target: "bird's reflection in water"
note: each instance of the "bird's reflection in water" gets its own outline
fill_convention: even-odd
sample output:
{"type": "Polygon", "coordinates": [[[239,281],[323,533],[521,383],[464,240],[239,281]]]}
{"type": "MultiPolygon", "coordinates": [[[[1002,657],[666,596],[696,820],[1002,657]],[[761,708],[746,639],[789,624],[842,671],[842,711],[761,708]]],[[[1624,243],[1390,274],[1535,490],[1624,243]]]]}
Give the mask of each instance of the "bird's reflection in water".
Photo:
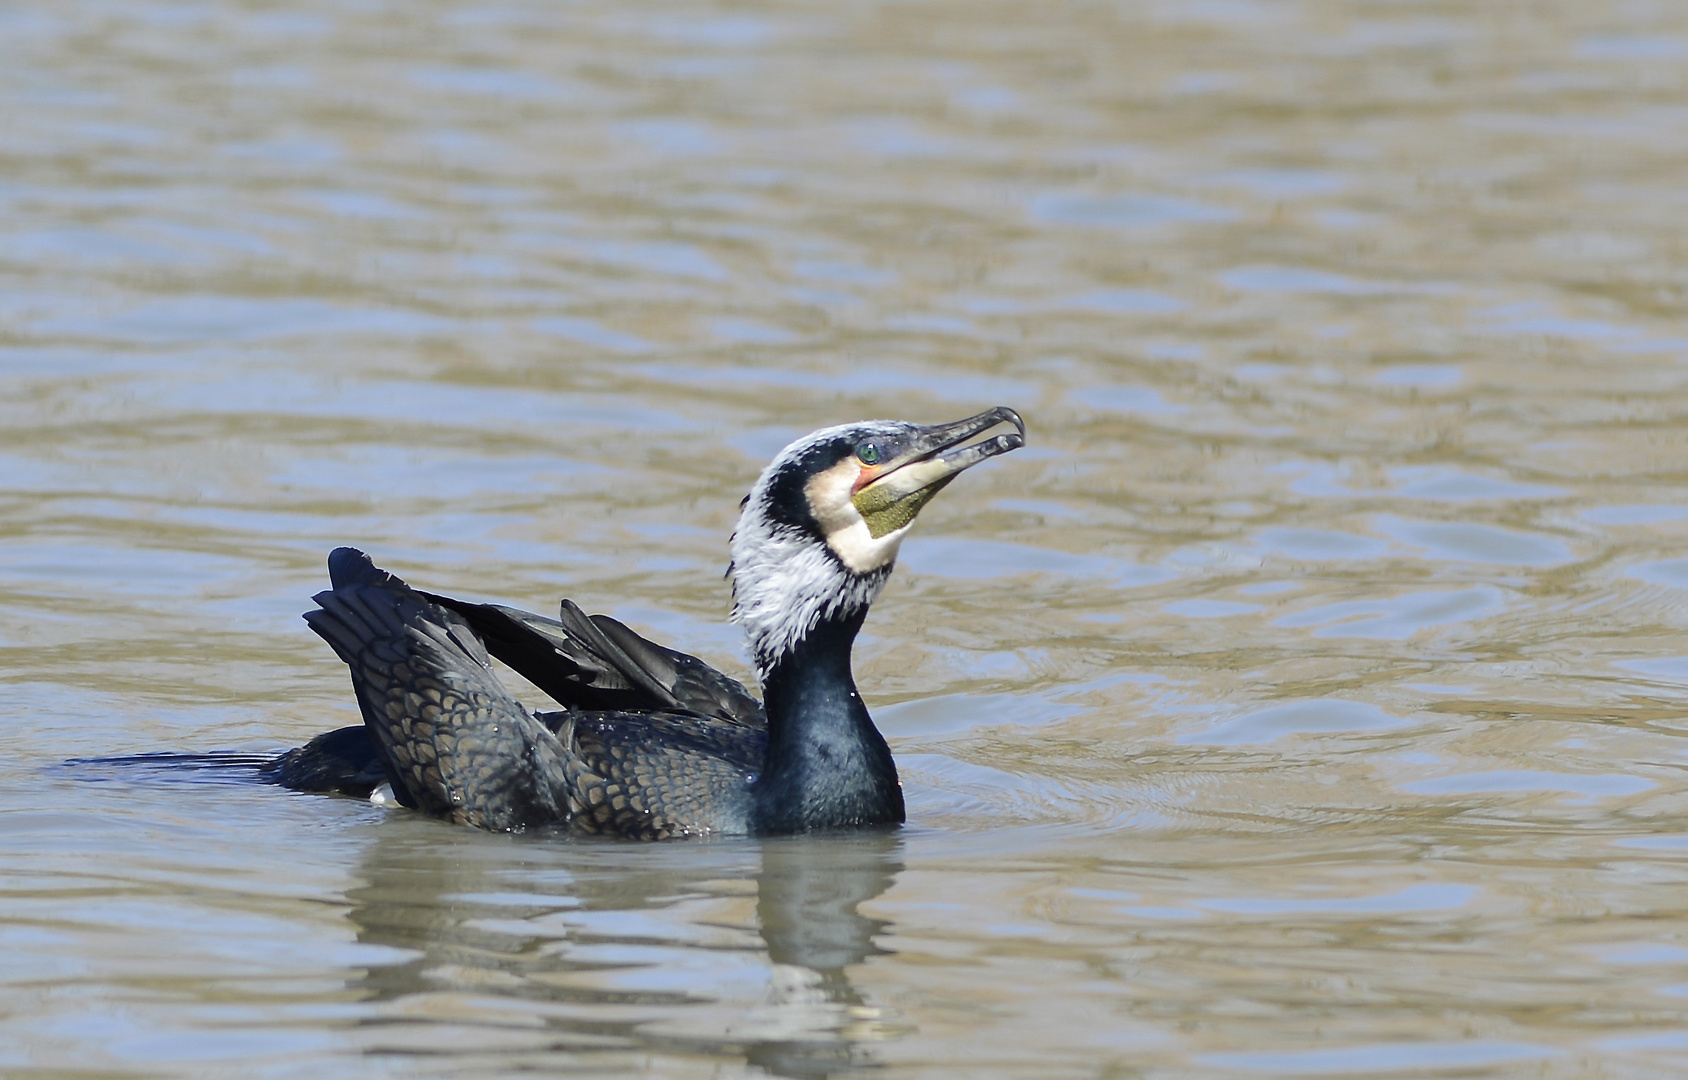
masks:
{"type": "Polygon", "coordinates": [[[703,1060],[743,1062],[779,1076],[822,1077],[874,1064],[873,1046],[894,1031],[853,986],[848,968],[884,951],[874,942],[888,924],[861,914],[859,905],[886,892],[903,866],[897,834],[824,835],[708,844],[630,845],[491,836],[419,820],[388,821],[373,830],[360,885],[347,893],[360,942],[407,950],[408,960],[367,970],[358,984],[374,1015],[362,1030],[372,1053],[471,1055],[508,1067],[610,1067],[629,1050],[703,1060]]]}
{"type": "Polygon", "coordinates": [[[859,905],[886,892],[901,869],[899,839],[891,834],[849,837],[790,837],[763,841],[757,903],[758,922],[772,966],[773,982],[768,1004],[749,1018],[757,1037],[744,1046],[747,1061],[779,1076],[818,1077],[864,1062],[857,1054],[861,1044],[882,1038],[885,1031],[877,1010],[865,1005],[845,969],[883,951],[873,941],[889,924],[860,914],[859,905]]]}

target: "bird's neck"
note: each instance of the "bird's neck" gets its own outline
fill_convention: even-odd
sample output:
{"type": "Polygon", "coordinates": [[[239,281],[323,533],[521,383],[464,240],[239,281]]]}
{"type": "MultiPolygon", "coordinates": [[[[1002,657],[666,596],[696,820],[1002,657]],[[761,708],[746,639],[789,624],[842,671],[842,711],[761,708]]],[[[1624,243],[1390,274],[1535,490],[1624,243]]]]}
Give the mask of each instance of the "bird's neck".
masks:
{"type": "Polygon", "coordinates": [[[901,823],[904,819],[901,789],[889,748],[868,714],[854,683],[851,668],[851,648],[867,612],[865,607],[821,622],[768,667],[762,683],[768,724],[768,746],[764,767],[755,785],[760,832],[789,832],[833,827],[901,823]]]}

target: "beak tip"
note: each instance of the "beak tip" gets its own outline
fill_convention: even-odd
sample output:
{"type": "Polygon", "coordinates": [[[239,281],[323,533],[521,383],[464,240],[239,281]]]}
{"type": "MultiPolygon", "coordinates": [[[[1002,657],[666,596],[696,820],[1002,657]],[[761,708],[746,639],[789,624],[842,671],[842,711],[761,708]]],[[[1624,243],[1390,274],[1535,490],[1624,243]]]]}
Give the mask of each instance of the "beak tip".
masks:
{"type": "Polygon", "coordinates": [[[1023,445],[1026,437],[1026,425],[1017,410],[1007,406],[997,406],[991,411],[998,416],[999,420],[1012,423],[1017,430],[1018,440],[1011,449],[1023,445]]]}

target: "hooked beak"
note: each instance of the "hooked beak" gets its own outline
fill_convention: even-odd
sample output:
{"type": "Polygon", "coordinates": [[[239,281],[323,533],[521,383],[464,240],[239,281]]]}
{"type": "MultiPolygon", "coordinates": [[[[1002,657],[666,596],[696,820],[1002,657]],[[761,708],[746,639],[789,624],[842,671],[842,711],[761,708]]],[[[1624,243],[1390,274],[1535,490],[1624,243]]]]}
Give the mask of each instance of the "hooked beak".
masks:
{"type": "Polygon", "coordinates": [[[852,501],[876,539],[909,524],[924,504],[958,474],[986,459],[1024,446],[1026,426],[1013,408],[999,406],[975,416],[951,423],[921,428],[913,438],[899,447],[891,459],[863,469],[853,488],[852,501]],[[969,439],[1002,423],[1012,424],[1016,430],[969,444],[969,439]]]}

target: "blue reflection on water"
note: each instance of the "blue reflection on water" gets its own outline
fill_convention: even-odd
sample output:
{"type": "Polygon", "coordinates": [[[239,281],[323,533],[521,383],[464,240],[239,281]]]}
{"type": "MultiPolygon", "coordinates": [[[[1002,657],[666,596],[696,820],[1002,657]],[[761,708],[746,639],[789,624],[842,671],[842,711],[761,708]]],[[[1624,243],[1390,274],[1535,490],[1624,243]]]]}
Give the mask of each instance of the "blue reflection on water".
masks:
{"type": "Polygon", "coordinates": [[[1688,47],[1682,40],[1664,36],[1591,36],[1583,38],[1577,43],[1576,56],[1587,59],[1626,61],[1647,60],[1676,60],[1688,54],[1688,47]]]}
{"type": "Polygon", "coordinates": [[[1093,386],[1070,391],[1066,397],[1075,404],[1117,412],[1174,415],[1189,411],[1186,406],[1166,402],[1159,391],[1147,387],[1127,386],[1093,386]]]}
{"type": "Polygon", "coordinates": [[[1053,308],[1100,311],[1118,313],[1168,313],[1182,311],[1189,306],[1183,301],[1156,291],[1141,289],[1115,288],[1095,290],[1055,300],[1049,304],[1053,308]]]}
{"type": "Polygon", "coordinates": [[[1597,524],[1624,525],[1661,523],[1688,519],[1688,506],[1661,504],[1632,504],[1626,505],[1599,507],[1583,511],[1578,515],[1581,519],[1597,524]]]}
{"type": "Polygon", "coordinates": [[[1323,898],[1301,897],[1277,898],[1226,898],[1197,901],[1195,906],[1211,911],[1248,915],[1386,915],[1455,910],[1468,906],[1481,890],[1477,886],[1428,882],[1409,886],[1394,893],[1361,897],[1323,898]]]}
{"type": "Polygon", "coordinates": [[[1221,723],[1203,732],[1179,736],[1178,743],[1224,745],[1267,744],[1294,734],[1342,734],[1384,731],[1409,726],[1416,722],[1411,719],[1393,715],[1374,705],[1332,698],[1289,703],[1263,708],[1221,723]]]}
{"type": "Polygon", "coordinates": [[[610,329],[595,320],[583,317],[549,316],[532,320],[528,325],[533,329],[542,333],[563,337],[583,344],[619,352],[634,353],[650,352],[655,348],[651,343],[635,335],[610,329]]]}
{"type": "Polygon", "coordinates": [[[902,548],[901,563],[913,572],[942,577],[985,579],[1028,573],[1063,575],[1082,579],[1089,583],[1124,588],[1147,586],[1169,580],[1176,575],[1160,567],[1139,565],[1101,555],[1079,555],[1015,543],[944,536],[940,537],[912,537],[902,548]]]}
{"type": "Polygon", "coordinates": [[[1220,280],[1229,287],[1242,291],[1282,293],[1324,293],[1366,296],[1412,291],[1413,287],[1404,283],[1369,281],[1331,272],[1298,267],[1264,265],[1241,267],[1220,274],[1220,280]]]}
{"type": "Polygon", "coordinates": [[[1321,170],[1303,169],[1240,169],[1217,174],[1208,178],[1208,182],[1218,185],[1243,187],[1259,197],[1277,200],[1334,193],[1349,185],[1349,179],[1341,174],[1321,170]]]}
{"type": "Polygon", "coordinates": [[[1428,591],[1393,597],[1336,602],[1293,613],[1274,620],[1274,625],[1293,628],[1315,627],[1314,636],[1403,640],[1431,627],[1468,622],[1498,614],[1507,607],[1506,593],[1491,585],[1465,589],[1428,591]]]}
{"type": "Polygon", "coordinates": [[[1377,530],[1403,543],[1422,549],[1426,557],[1436,560],[1521,566],[1545,566],[1572,561],[1573,554],[1565,543],[1550,537],[1476,523],[1421,522],[1397,518],[1392,515],[1381,515],[1376,520],[1377,530]]]}
{"type": "Polygon", "coordinates": [[[119,313],[53,317],[29,327],[36,334],[74,338],[96,337],[134,345],[202,341],[251,341],[270,338],[310,336],[327,338],[360,334],[407,337],[442,333],[460,326],[456,321],[411,310],[390,308],[348,307],[311,299],[234,297],[200,294],[156,300],[119,313]]]}
{"type": "Polygon", "coordinates": [[[1262,531],[1254,538],[1253,545],[1268,552],[1281,554],[1295,559],[1316,560],[1356,560],[1377,558],[1389,549],[1387,543],[1377,539],[1357,536],[1347,533],[1325,530],[1274,527],[1262,531]]]}
{"type": "Polygon", "coordinates": [[[1222,618],[1251,613],[1262,609],[1259,605],[1236,602],[1196,599],[1168,603],[1161,609],[1169,614],[1193,618],[1222,618]]]}
{"type": "Polygon", "coordinates": [[[1388,1073],[1397,1074],[1411,1070],[1470,1070],[1505,1064],[1554,1058],[1565,1056],[1561,1049],[1526,1043],[1489,1040],[1457,1043],[1383,1043],[1341,1048],[1294,1051],[1202,1054],[1193,1059],[1200,1063],[1228,1068],[1282,1073],[1287,1075],[1388,1073]]]}
{"type": "Polygon", "coordinates": [[[1568,774],[1526,770],[1496,770],[1433,778],[1400,785],[1401,790],[1418,794],[1450,795],[1524,792],[1561,792],[1580,797],[1566,801],[1581,803],[1592,803],[1603,797],[1631,795],[1657,787],[1657,782],[1646,778],[1624,774],[1568,774]]]}
{"type": "Polygon", "coordinates": [[[460,94],[480,95],[524,101],[562,101],[576,95],[568,84],[530,72],[515,71],[502,67],[446,67],[421,65],[409,69],[408,80],[418,87],[460,94]]]}
{"type": "Polygon", "coordinates": [[[1184,198],[1141,193],[1104,195],[1064,193],[1046,193],[1031,200],[1030,213],[1034,219],[1053,224],[1089,226],[1142,227],[1189,223],[1224,223],[1236,220],[1242,215],[1234,209],[1184,198]]]}
{"type": "Polygon", "coordinates": [[[1055,722],[1087,711],[1084,706],[1051,700],[1038,695],[966,693],[935,696],[876,708],[874,714],[876,724],[886,735],[906,737],[947,735],[981,726],[1002,725],[1033,726],[1055,722]]]}

